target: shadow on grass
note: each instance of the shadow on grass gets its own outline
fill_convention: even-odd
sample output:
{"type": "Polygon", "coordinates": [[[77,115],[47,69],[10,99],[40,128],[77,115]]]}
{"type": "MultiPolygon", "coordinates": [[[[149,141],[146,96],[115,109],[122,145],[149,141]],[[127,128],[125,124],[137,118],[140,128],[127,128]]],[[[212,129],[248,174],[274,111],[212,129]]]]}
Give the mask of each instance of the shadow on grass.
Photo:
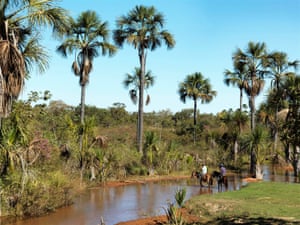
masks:
{"type": "Polygon", "coordinates": [[[195,225],[199,224],[204,225],[233,225],[237,224],[252,225],[256,225],[254,224],[261,225],[299,225],[300,223],[300,221],[291,221],[282,219],[270,218],[261,218],[263,217],[257,218],[242,217],[239,217],[235,218],[220,218],[210,221],[208,221],[204,223],[197,223],[193,225],[195,225]]]}

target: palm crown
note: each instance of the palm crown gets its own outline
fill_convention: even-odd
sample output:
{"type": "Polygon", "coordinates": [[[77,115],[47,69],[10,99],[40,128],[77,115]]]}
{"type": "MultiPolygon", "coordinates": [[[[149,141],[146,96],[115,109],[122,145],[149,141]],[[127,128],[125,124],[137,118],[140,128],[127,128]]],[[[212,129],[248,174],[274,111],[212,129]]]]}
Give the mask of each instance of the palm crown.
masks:
{"type": "Polygon", "coordinates": [[[154,7],[137,6],[132,10],[131,10],[127,16],[120,17],[117,21],[117,27],[119,28],[114,31],[114,38],[115,42],[118,46],[122,46],[125,41],[133,45],[135,49],[140,49],[138,50],[146,49],[155,50],[156,48],[161,46],[161,42],[164,41],[167,47],[171,48],[175,45],[175,41],[170,33],[166,30],[162,30],[165,21],[163,16],[160,12],[159,14],[154,7]]]}
{"type": "Polygon", "coordinates": [[[116,51],[116,47],[108,43],[107,41],[109,34],[108,26],[106,22],[102,22],[94,11],[86,11],[79,15],[79,16],[75,22],[72,18],[70,21],[70,30],[66,34],[66,38],[64,41],[56,50],[64,56],[66,56],[74,52],[79,51],[77,55],[75,53],[75,59],[72,65],[72,69],[75,75],[80,76],[80,85],[85,85],[89,80],[89,75],[93,67],[92,63],[95,57],[99,56],[99,54],[105,55],[108,53],[111,57],[116,51]]]}

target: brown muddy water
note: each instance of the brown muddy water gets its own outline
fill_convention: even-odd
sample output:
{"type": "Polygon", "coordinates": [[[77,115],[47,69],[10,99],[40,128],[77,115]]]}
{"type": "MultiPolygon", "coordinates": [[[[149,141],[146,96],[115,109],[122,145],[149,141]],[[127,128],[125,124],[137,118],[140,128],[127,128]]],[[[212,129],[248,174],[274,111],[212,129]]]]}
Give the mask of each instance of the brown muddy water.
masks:
{"type": "MultiPolygon", "coordinates": [[[[112,187],[102,187],[90,189],[76,199],[73,205],[60,209],[53,213],[42,217],[28,219],[11,223],[11,225],[99,225],[102,217],[106,225],[113,225],[119,222],[131,220],[146,217],[165,214],[164,210],[171,201],[175,203],[174,196],[178,189],[185,188],[187,192],[186,199],[202,194],[213,194],[218,192],[217,185],[210,188],[206,187],[200,188],[199,183],[197,179],[180,179],[180,180],[149,182],[142,184],[132,184],[124,186],[112,187]]],[[[291,182],[295,182],[294,178],[289,171],[285,174],[280,171],[266,167],[264,169],[264,180],[268,181],[291,182]]],[[[227,191],[239,190],[244,184],[241,178],[244,175],[233,175],[229,177],[229,185],[227,191]]]]}

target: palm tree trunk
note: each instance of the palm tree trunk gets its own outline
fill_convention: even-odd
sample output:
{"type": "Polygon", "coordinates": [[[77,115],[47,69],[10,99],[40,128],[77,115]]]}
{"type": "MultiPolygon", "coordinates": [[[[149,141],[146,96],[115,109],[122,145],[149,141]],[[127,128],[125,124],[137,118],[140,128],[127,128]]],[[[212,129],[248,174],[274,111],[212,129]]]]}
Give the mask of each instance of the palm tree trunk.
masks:
{"type": "Polygon", "coordinates": [[[80,138],[79,147],[80,152],[82,152],[83,148],[83,129],[84,123],[85,107],[85,98],[86,86],[85,84],[81,86],[81,101],[80,105],[81,103],[80,119],[80,129],[79,134],[80,138]]]}
{"type": "Polygon", "coordinates": [[[139,58],[141,69],[141,73],[139,89],[139,100],[138,119],[138,149],[141,154],[143,153],[143,116],[144,98],[144,87],[145,71],[146,55],[143,48],[139,50],[139,58]]]}
{"type": "Polygon", "coordinates": [[[197,118],[197,101],[198,100],[194,99],[194,128],[193,133],[194,145],[196,142],[196,132],[197,118]]]}
{"type": "MultiPolygon", "coordinates": [[[[251,114],[251,131],[253,132],[255,128],[255,96],[250,96],[249,102],[251,114]]],[[[250,174],[256,174],[256,164],[257,162],[255,150],[254,148],[251,149],[250,158],[250,174]]]]}
{"type": "Polygon", "coordinates": [[[255,96],[250,96],[249,103],[250,107],[251,121],[251,130],[252,132],[255,128],[255,115],[256,111],[255,106],[255,96]]]}
{"type": "Polygon", "coordinates": [[[81,184],[83,180],[84,167],[85,167],[84,163],[83,154],[83,137],[84,133],[83,133],[85,109],[85,100],[86,84],[82,84],[84,85],[81,85],[81,102],[80,121],[79,141],[79,145],[80,161],[80,168],[81,166],[80,173],[80,180],[81,184]]]}
{"type": "Polygon", "coordinates": [[[299,173],[298,169],[299,171],[298,165],[299,167],[299,159],[300,147],[299,147],[294,144],[293,147],[293,157],[292,164],[294,172],[294,176],[297,177],[298,177],[299,173]]]}
{"type": "Polygon", "coordinates": [[[278,137],[278,110],[279,112],[278,107],[279,109],[278,104],[276,104],[275,117],[275,127],[274,138],[273,136],[274,140],[273,153],[274,154],[276,154],[277,149],[278,137]]]}
{"type": "Polygon", "coordinates": [[[81,125],[85,124],[84,123],[85,109],[85,100],[86,88],[86,84],[82,84],[84,85],[81,85],[81,104],[80,102],[81,106],[80,117],[81,125]]]}
{"type": "Polygon", "coordinates": [[[242,108],[243,94],[243,90],[244,89],[240,88],[240,112],[242,112],[242,108]]]}

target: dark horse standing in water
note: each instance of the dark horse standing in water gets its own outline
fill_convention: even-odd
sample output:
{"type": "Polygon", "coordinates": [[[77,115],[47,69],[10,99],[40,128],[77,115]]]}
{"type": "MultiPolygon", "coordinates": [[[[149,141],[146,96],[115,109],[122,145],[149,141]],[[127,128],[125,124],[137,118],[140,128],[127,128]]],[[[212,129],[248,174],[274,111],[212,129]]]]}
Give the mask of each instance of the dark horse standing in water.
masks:
{"type": "Polygon", "coordinates": [[[227,176],[222,176],[222,174],[221,173],[217,171],[213,171],[212,176],[212,177],[217,179],[218,186],[218,190],[221,190],[223,186],[223,184],[226,189],[228,188],[228,181],[227,176]]]}
{"type": "Polygon", "coordinates": [[[213,177],[209,174],[204,175],[202,176],[200,172],[194,171],[193,171],[191,175],[192,178],[197,177],[199,179],[200,185],[201,187],[205,186],[203,184],[203,182],[206,182],[207,183],[209,188],[213,185],[213,177]]]}

